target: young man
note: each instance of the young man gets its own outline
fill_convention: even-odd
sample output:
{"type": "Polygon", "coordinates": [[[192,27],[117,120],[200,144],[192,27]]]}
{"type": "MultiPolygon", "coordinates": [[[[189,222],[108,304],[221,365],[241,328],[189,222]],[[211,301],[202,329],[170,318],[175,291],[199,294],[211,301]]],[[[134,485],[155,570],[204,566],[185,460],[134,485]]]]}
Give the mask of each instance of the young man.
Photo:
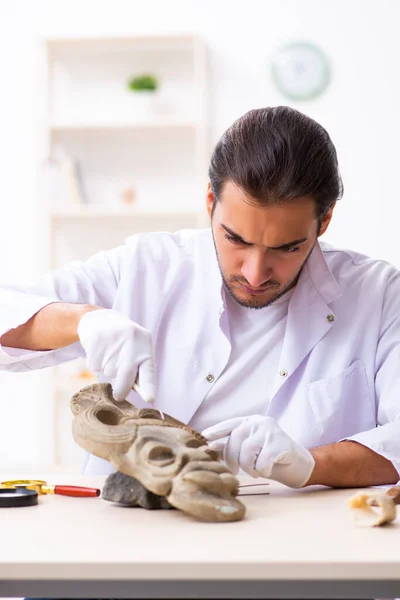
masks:
{"type": "MultiPolygon", "coordinates": [[[[50,273],[32,286],[1,289],[1,368],[18,371],[45,367],[86,355],[89,368],[99,374],[99,381],[111,381],[116,400],[127,397],[139,406],[144,404],[132,389],[136,377],[147,401],[204,433],[211,443],[223,449],[225,459],[234,472],[240,468],[254,476],[274,479],[294,488],[315,484],[352,487],[396,483],[400,473],[400,274],[392,265],[352,252],[321,245],[318,239],[327,229],[342,188],[335,149],[326,131],[316,122],[288,106],[252,110],[236,121],[222,136],[212,155],[206,201],[212,229],[134,235],[121,247],[50,273]]],[[[90,455],[85,472],[111,472],[111,465],[90,455]]]]}

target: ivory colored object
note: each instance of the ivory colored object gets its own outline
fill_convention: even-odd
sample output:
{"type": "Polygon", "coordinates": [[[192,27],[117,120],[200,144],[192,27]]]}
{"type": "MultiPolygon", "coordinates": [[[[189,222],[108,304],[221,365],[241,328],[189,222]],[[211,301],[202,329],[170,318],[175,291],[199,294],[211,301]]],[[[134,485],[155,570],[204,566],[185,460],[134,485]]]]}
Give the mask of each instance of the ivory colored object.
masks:
{"type": "Polygon", "coordinates": [[[157,410],[149,408],[139,409],[126,401],[116,402],[113,397],[111,384],[101,383],[87,386],[74,395],[71,400],[71,408],[75,416],[73,424],[73,435],[76,442],[87,451],[109,461],[119,472],[136,479],[151,493],[165,498],[170,505],[192,516],[204,521],[234,521],[242,519],[245,513],[245,507],[236,497],[238,490],[238,480],[219,459],[218,453],[207,446],[207,440],[188,426],[166,414],[164,421],[157,410]]]}
{"type": "Polygon", "coordinates": [[[400,503],[400,487],[395,486],[386,492],[376,490],[364,490],[351,497],[348,502],[352,514],[353,520],[355,525],[361,527],[373,527],[382,525],[393,522],[397,517],[396,505],[400,503]]]}

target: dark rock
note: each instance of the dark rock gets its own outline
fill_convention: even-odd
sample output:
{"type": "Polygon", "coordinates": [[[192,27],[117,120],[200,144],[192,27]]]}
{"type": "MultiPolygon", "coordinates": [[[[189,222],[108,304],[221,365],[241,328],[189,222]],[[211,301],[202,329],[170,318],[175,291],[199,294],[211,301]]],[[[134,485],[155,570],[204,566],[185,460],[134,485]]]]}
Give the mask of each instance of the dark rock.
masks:
{"type": "Polygon", "coordinates": [[[151,510],[158,509],[170,509],[174,508],[168,502],[165,497],[154,494],[148,490],[136,479],[119,472],[117,472],[108,476],[105,482],[102,492],[102,498],[108,501],[117,503],[126,506],[137,506],[151,510]]]}

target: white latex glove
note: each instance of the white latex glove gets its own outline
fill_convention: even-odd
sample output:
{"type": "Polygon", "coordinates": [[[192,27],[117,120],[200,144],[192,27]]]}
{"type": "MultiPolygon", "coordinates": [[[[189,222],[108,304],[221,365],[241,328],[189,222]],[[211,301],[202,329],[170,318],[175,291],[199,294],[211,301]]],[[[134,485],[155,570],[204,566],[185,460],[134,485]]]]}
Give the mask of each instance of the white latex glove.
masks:
{"type": "Polygon", "coordinates": [[[119,401],[125,399],[138,378],[137,382],[141,390],[141,394],[147,402],[155,402],[155,368],[153,354],[152,340],[150,332],[115,310],[109,309],[100,309],[85,313],[79,323],[77,330],[80,341],[86,353],[88,368],[97,373],[101,373],[112,380],[113,394],[115,399],[119,401]]]}
{"type": "Polygon", "coordinates": [[[287,435],[273,418],[260,415],[251,415],[253,416],[233,418],[222,422],[203,431],[202,435],[210,441],[210,446],[223,451],[224,460],[235,475],[240,468],[254,477],[262,477],[274,480],[293,488],[301,488],[307,483],[314,468],[315,460],[307,449],[298,444],[287,435]]]}

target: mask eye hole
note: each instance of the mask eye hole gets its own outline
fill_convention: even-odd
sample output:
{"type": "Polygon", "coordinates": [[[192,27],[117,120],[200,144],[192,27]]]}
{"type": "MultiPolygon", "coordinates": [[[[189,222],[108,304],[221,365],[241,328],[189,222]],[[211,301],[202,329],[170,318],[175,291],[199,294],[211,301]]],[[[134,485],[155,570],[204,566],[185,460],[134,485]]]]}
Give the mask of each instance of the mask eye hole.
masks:
{"type": "Polygon", "coordinates": [[[185,446],[189,448],[197,448],[203,445],[202,442],[194,437],[191,437],[193,438],[189,438],[185,443],[185,446]]]}
{"type": "Polygon", "coordinates": [[[154,463],[158,463],[169,464],[175,461],[175,455],[172,449],[168,446],[156,445],[151,448],[148,454],[148,459],[154,463]]]}
{"type": "Polygon", "coordinates": [[[119,424],[120,420],[120,415],[116,412],[112,410],[104,409],[102,409],[97,412],[96,416],[98,420],[102,423],[106,425],[112,426],[116,426],[119,424]]]}

